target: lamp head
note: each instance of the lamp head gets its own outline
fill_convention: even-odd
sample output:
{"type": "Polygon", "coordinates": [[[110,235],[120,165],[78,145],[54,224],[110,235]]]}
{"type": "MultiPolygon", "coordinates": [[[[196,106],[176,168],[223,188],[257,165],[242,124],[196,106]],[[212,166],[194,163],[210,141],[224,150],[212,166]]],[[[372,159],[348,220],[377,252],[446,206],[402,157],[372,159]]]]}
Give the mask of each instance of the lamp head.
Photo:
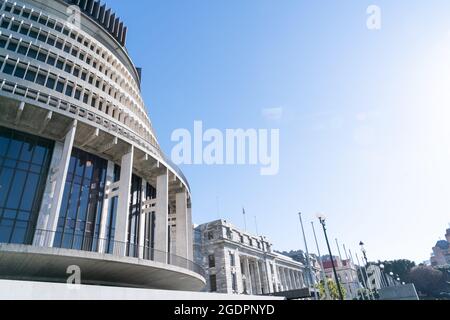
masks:
{"type": "Polygon", "coordinates": [[[325,214],[321,213],[317,213],[316,216],[321,222],[325,222],[326,220],[326,218],[325,214]]]}

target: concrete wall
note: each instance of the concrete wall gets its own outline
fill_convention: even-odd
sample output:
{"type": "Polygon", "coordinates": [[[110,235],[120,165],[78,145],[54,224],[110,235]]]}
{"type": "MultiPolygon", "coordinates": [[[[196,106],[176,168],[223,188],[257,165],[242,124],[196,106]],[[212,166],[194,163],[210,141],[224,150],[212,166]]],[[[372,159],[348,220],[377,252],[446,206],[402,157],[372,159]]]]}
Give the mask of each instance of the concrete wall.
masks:
{"type": "Polygon", "coordinates": [[[406,285],[383,288],[379,290],[380,300],[419,300],[419,298],[416,290],[414,285],[412,284],[408,284],[406,285]]]}
{"type": "Polygon", "coordinates": [[[284,300],[284,298],[270,297],[258,297],[220,294],[170,291],[143,289],[121,288],[98,286],[82,286],[34,282],[16,281],[6,281],[0,280],[0,300],[284,300]]]}

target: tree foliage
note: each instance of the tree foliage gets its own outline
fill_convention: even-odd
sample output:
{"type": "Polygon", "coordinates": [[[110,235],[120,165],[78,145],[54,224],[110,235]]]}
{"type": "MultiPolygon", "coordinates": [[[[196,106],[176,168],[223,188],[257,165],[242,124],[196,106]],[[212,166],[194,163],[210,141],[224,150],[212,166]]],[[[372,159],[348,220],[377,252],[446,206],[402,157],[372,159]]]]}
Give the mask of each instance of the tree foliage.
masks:
{"type": "MultiPolygon", "coordinates": [[[[332,301],[333,300],[339,300],[340,298],[338,288],[336,282],[330,279],[327,279],[328,288],[329,288],[332,301]]],[[[320,299],[324,300],[326,299],[326,295],[325,284],[323,280],[317,285],[320,295],[320,299]]],[[[342,284],[340,285],[343,296],[346,297],[346,290],[342,284]]]]}
{"type": "Polygon", "coordinates": [[[412,269],[409,276],[411,280],[415,285],[417,290],[426,295],[432,297],[436,297],[447,290],[448,286],[446,280],[446,276],[443,271],[438,270],[428,266],[419,266],[412,269]]]}
{"type": "Polygon", "coordinates": [[[390,274],[391,272],[400,277],[402,281],[406,282],[410,282],[411,280],[409,276],[410,276],[410,271],[417,265],[412,261],[404,259],[400,259],[402,260],[387,261],[381,262],[380,260],[378,264],[383,264],[384,266],[384,271],[386,274],[390,274]]]}

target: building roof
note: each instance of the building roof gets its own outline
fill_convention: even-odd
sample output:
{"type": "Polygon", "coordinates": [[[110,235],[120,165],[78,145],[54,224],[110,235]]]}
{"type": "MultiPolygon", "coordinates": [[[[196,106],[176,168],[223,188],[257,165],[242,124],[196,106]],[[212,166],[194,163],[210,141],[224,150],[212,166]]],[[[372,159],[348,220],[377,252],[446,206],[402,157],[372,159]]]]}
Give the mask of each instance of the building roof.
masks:
{"type": "Polygon", "coordinates": [[[75,5],[80,8],[81,12],[85,14],[95,21],[123,46],[125,46],[127,32],[127,28],[117,15],[110,10],[112,9],[106,7],[106,4],[101,4],[101,0],[61,0],[71,5],[75,5]]]}
{"type": "Polygon", "coordinates": [[[450,243],[447,241],[445,240],[441,240],[436,243],[436,247],[442,250],[449,250],[450,247],[450,243]]]}

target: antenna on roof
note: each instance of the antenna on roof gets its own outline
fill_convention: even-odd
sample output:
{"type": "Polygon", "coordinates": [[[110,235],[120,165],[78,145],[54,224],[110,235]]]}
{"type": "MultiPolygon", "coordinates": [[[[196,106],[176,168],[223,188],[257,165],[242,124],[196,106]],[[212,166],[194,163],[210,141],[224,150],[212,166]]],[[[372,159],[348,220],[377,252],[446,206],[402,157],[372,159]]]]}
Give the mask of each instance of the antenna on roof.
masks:
{"type": "Polygon", "coordinates": [[[243,211],[244,223],[244,231],[247,232],[247,229],[246,216],[245,208],[243,206],[242,213],[243,211]]]}

